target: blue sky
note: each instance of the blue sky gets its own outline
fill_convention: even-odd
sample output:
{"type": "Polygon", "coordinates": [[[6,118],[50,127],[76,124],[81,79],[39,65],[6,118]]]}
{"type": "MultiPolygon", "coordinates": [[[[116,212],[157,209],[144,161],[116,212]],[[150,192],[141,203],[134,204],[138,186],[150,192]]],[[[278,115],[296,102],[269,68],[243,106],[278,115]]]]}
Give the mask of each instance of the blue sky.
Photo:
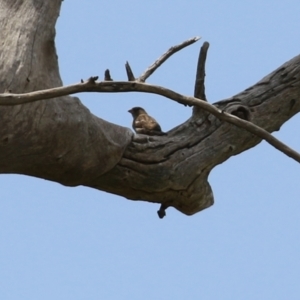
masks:
{"type": "MultiPolygon", "coordinates": [[[[160,221],[156,213],[158,206],[144,202],[136,202],[85,187],[70,188],[40,179],[16,175],[1,175],[0,228],[0,299],[107,299],[299,299],[300,289],[299,164],[263,142],[258,146],[230,159],[213,170],[209,177],[215,198],[214,206],[189,218],[172,208],[167,210],[167,217],[160,221]]],[[[128,59],[136,75],[140,74],[171,46],[194,36],[203,36],[199,42],[174,55],[150,77],[149,82],[167,87],[185,95],[192,95],[199,48],[205,40],[211,43],[207,61],[206,94],[210,103],[232,96],[252,85],[300,52],[300,40],[298,34],[300,10],[299,1],[205,1],[120,1],[65,1],[58,21],[56,42],[63,84],[71,84],[94,75],[102,77],[105,69],[109,68],[114,80],[126,80],[124,64],[128,59]]],[[[85,94],[78,95],[92,113],[108,121],[127,127],[131,127],[131,117],[127,110],[134,106],[142,106],[161,123],[162,129],[166,131],[183,122],[191,115],[191,109],[159,96],[133,93],[121,94],[85,94]]],[[[299,116],[295,116],[273,135],[300,152],[300,137],[295,133],[300,124],[299,116]]]]}

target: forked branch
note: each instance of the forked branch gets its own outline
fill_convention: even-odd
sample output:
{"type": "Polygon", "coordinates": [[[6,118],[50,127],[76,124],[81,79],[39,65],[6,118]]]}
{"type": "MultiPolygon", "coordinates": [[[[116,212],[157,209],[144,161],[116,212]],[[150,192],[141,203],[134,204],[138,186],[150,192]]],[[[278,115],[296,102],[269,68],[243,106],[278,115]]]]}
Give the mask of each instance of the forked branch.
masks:
{"type": "Polygon", "coordinates": [[[172,47],[166,52],[149,67],[138,79],[137,77],[137,81],[144,82],[145,82],[148,77],[161,65],[171,56],[182,49],[196,42],[201,38],[199,37],[194,37],[178,45],[172,47]]]}
{"type": "MultiPolygon", "coordinates": [[[[18,94],[8,93],[0,94],[0,105],[5,106],[9,106],[23,104],[41,100],[59,97],[77,93],[88,92],[112,93],[123,92],[142,92],[155,94],[163,96],[184,105],[194,106],[208,112],[222,120],[240,127],[265,140],[274,147],[288,156],[300,163],[300,154],[283,143],[274,137],[264,129],[242,118],[240,114],[234,113],[230,114],[206,102],[204,83],[205,71],[205,64],[206,56],[209,45],[206,41],[201,48],[198,64],[195,86],[195,97],[187,96],[182,95],[172,90],[160,86],[147,84],[143,82],[165,61],[173,54],[183,48],[197,41],[200,38],[193,38],[179,45],[172,47],[164,54],[151,66],[135,81],[133,73],[127,62],[126,67],[129,82],[117,81],[112,81],[108,69],[105,73],[105,81],[100,82],[96,82],[98,77],[90,77],[87,81],[72,85],[27,93],[23,94],[18,94]],[[199,96],[203,97],[203,100],[199,99],[199,96]]],[[[249,110],[245,108],[247,115],[249,110]]]]}
{"type": "MultiPolygon", "coordinates": [[[[266,134],[266,139],[271,137],[267,133],[277,130],[289,119],[300,111],[300,55],[287,63],[252,87],[233,97],[211,105],[198,99],[206,99],[196,92],[195,97],[188,97],[162,87],[148,85],[143,82],[172,54],[186,44],[173,48],[159,59],[136,80],[131,69],[127,82],[112,82],[113,75],[107,72],[102,83],[94,77],[77,85],[20,95],[22,93],[61,86],[54,36],[54,28],[59,12],[60,1],[47,1],[35,0],[42,5],[33,4],[24,6],[22,1],[14,6],[23,14],[11,14],[11,5],[4,5],[1,12],[4,17],[10,14],[10,18],[6,18],[1,31],[2,35],[1,52],[3,58],[1,71],[0,92],[8,91],[0,99],[1,104],[9,107],[0,106],[0,171],[4,174],[10,173],[27,175],[54,181],[69,186],[83,185],[125,197],[129,199],[146,201],[163,205],[158,216],[163,217],[167,207],[173,207],[187,215],[191,215],[209,207],[214,203],[213,191],[208,181],[211,171],[229,158],[257,145],[262,140],[256,136],[266,134]],[[106,121],[92,114],[80,101],[77,97],[59,97],[83,91],[98,92],[124,92],[137,91],[158,94],[184,104],[200,106],[196,114],[194,109],[191,118],[169,131],[167,136],[157,136],[135,135],[130,129],[106,121]],[[15,107],[13,105],[48,99],[52,97],[58,98],[15,107]],[[264,128],[266,132],[255,132],[254,124],[264,128]],[[238,126],[248,126],[256,135],[244,130],[238,126]],[[232,124],[219,120],[230,120],[232,124]],[[34,62],[32,58],[33,52],[35,56],[34,62]]],[[[200,63],[196,81],[204,84],[204,64],[200,63]]]]}

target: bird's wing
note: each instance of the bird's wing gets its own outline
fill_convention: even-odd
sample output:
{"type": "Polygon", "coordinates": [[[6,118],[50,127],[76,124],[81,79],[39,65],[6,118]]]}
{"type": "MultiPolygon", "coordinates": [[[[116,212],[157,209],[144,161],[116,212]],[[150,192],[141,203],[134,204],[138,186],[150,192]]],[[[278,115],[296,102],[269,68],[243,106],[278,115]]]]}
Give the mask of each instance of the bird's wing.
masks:
{"type": "Polygon", "coordinates": [[[142,128],[148,130],[161,131],[161,127],[160,126],[155,119],[150,116],[146,114],[140,114],[136,119],[134,122],[136,128],[142,128]]]}

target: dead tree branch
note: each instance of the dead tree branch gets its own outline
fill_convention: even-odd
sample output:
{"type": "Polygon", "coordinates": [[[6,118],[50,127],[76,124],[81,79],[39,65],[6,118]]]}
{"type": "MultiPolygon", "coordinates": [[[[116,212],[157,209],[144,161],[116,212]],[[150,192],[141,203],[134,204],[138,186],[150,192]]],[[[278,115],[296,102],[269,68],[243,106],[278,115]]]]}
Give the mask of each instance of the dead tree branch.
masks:
{"type": "Polygon", "coordinates": [[[205,64],[207,55],[208,47],[209,49],[209,44],[208,42],[204,42],[199,54],[199,58],[198,60],[196,78],[195,82],[194,97],[197,98],[207,101],[205,93],[205,64]]]}
{"type": "Polygon", "coordinates": [[[132,70],[128,62],[126,62],[125,67],[128,79],[128,81],[134,81],[136,80],[132,70]]]}
{"type": "Polygon", "coordinates": [[[289,147],[277,139],[265,130],[252,123],[227,112],[219,109],[215,106],[194,97],[182,95],[172,90],[160,86],[152,85],[140,82],[122,82],[118,81],[96,82],[93,79],[97,77],[92,77],[85,82],[67,86],[23,94],[14,94],[10,93],[0,94],[0,105],[4,105],[8,106],[28,103],[45,99],[49,99],[84,92],[98,92],[102,93],[115,92],[142,92],[160,95],[185,105],[195,106],[208,112],[222,120],[242,128],[254,134],[260,138],[265,140],[271,145],[283,153],[300,163],[300,154],[289,147]]]}
{"type": "MultiPolygon", "coordinates": [[[[109,69],[106,69],[104,75],[104,81],[113,81],[113,79],[111,77],[109,69]]],[[[81,81],[82,83],[84,82],[82,81],[81,81]]]]}
{"type": "MultiPolygon", "coordinates": [[[[275,146],[278,141],[267,133],[277,130],[289,119],[300,111],[300,56],[294,58],[250,88],[231,98],[211,105],[194,97],[188,97],[159,86],[142,83],[165,59],[161,59],[152,66],[136,81],[124,82],[114,82],[109,80],[112,76],[105,76],[108,81],[98,82],[96,76],[73,86],[63,87],[60,77],[54,39],[54,29],[61,5],[61,0],[46,1],[36,0],[34,2],[18,1],[13,5],[3,4],[1,12],[0,50],[1,56],[0,91],[12,91],[13,94],[6,93],[0,96],[0,173],[5,174],[10,173],[28,175],[54,181],[69,186],[83,185],[125,197],[134,200],[140,200],[162,204],[158,214],[162,218],[166,208],[172,206],[187,215],[192,215],[212,205],[214,201],[213,193],[208,180],[208,176],[215,166],[221,164],[229,158],[257,145],[264,137],[275,146]],[[137,91],[158,94],[184,104],[190,104],[201,108],[184,123],[170,130],[167,136],[156,136],[134,135],[130,129],[110,123],[93,115],[78,99],[67,95],[84,91],[95,92],[124,92],[137,91]],[[50,101],[44,101],[52,97],[57,97],[50,101]]],[[[292,155],[299,161],[297,155],[289,149],[284,149],[288,155],[292,155]]]]}
{"type": "Polygon", "coordinates": [[[148,77],[150,77],[153,72],[160,66],[171,56],[182,49],[196,42],[201,38],[199,37],[194,37],[178,45],[172,47],[158,59],[138,78],[137,77],[137,81],[144,82],[145,82],[148,77]]]}

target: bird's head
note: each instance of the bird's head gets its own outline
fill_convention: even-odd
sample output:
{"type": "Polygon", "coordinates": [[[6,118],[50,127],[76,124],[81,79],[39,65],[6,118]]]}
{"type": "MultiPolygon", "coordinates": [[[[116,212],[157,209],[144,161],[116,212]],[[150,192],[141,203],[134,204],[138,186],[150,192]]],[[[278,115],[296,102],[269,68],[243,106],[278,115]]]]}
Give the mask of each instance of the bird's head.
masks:
{"type": "Polygon", "coordinates": [[[143,108],[139,107],[134,107],[131,109],[127,111],[132,114],[133,117],[136,117],[140,115],[141,114],[146,114],[146,112],[143,108]]]}

